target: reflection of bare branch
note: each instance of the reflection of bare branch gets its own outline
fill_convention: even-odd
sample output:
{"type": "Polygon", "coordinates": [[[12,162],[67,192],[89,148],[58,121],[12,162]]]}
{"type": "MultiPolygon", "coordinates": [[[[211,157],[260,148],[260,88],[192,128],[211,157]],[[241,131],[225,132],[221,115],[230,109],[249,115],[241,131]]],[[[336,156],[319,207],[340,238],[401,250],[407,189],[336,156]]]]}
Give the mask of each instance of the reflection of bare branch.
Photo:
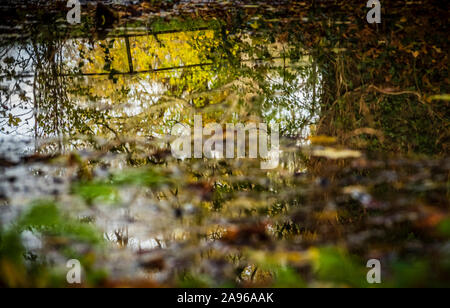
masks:
{"type": "Polygon", "coordinates": [[[121,248],[127,247],[129,242],[129,237],[128,228],[124,228],[114,231],[114,234],[116,238],[116,242],[118,243],[121,248]]]}
{"type": "Polygon", "coordinates": [[[444,121],[444,120],[443,116],[434,111],[430,105],[431,104],[427,104],[424,98],[419,92],[415,91],[393,91],[390,89],[382,89],[374,85],[370,85],[367,89],[372,89],[383,94],[388,95],[396,96],[405,95],[413,95],[417,97],[418,101],[426,107],[431,115],[437,116],[440,120],[444,121]]]}

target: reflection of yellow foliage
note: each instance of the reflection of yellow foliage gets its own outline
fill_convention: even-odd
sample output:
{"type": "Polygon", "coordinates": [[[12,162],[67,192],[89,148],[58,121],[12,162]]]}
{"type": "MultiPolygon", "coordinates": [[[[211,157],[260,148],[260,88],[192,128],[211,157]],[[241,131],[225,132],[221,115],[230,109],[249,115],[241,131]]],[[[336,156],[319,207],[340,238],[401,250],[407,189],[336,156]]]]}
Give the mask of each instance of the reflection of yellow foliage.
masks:
{"type": "MultiPolygon", "coordinates": [[[[134,72],[141,72],[136,74],[129,74],[129,68],[126,39],[122,37],[95,43],[93,48],[80,41],[76,41],[74,50],[67,50],[67,54],[72,60],[72,67],[77,67],[82,62],[82,74],[106,74],[101,76],[90,76],[85,79],[75,79],[74,90],[78,87],[84,91],[73,91],[77,96],[80,92],[93,98],[85,101],[83,97],[74,97],[74,101],[78,100],[82,108],[94,108],[100,111],[109,111],[112,116],[109,120],[107,129],[104,125],[97,126],[98,119],[86,123],[97,135],[122,136],[147,136],[156,134],[161,135],[167,134],[175,121],[190,124],[190,115],[189,108],[218,108],[212,121],[222,117],[222,111],[219,104],[229,103],[233,93],[230,88],[229,75],[204,67],[188,67],[194,65],[211,64],[209,58],[214,49],[218,47],[220,40],[215,35],[215,31],[189,31],[185,32],[162,34],[155,36],[144,36],[128,37],[134,72]],[[160,71],[167,68],[174,69],[160,71]]],[[[206,114],[203,120],[207,123],[209,118],[206,114]]]]}
{"type": "MultiPolygon", "coordinates": [[[[205,63],[207,60],[206,56],[207,52],[217,44],[213,42],[214,35],[214,31],[193,31],[156,35],[158,36],[144,36],[130,37],[130,50],[133,61],[134,71],[142,71],[165,68],[191,65],[205,63]],[[204,44],[200,44],[200,42],[208,42],[208,45],[204,44]]],[[[125,38],[116,38],[109,52],[111,60],[111,68],[119,72],[129,72],[127,49],[125,38]]],[[[84,67],[83,73],[96,73],[105,72],[104,68],[106,63],[105,59],[107,55],[104,48],[99,45],[107,45],[112,41],[104,41],[97,44],[93,51],[84,50],[93,61],[84,67]]],[[[87,48],[81,45],[81,50],[87,48]]]]}
{"type": "MultiPolygon", "coordinates": [[[[141,82],[148,83],[152,81],[161,83],[170,88],[178,88],[189,93],[195,91],[199,84],[204,86],[215,77],[207,70],[197,70],[187,80],[183,80],[183,71],[179,70],[169,71],[155,74],[150,71],[167,68],[172,68],[209,63],[207,56],[218,43],[215,39],[213,31],[189,31],[152,36],[142,36],[130,37],[130,50],[134,72],[148,71],[148,74],[134,75],[115,75],[115,82],[109,81],[108,77],[92,78],[89,82],[91,95],[110,97],[119,90],[141,82]]],[[[91,51],[85,43],[79,42],[77,48],[78,52],[85,54],[89,61],[76,56],[72,54],[75,63],[85,62],[82,70],[82,74],[95,74],[112,72],[129,73],[129,67],[126,41],[124,37],[97,42],[91,51]],[[110,65],[106,64],[110,61],[110,65]]]]}

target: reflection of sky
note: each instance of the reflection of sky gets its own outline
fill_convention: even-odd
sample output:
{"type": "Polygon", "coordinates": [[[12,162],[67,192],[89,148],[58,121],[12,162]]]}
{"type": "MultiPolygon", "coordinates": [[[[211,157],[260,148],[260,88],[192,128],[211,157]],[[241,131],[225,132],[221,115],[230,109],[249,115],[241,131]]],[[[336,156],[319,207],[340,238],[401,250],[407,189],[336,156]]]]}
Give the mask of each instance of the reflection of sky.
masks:
{"type": "MultiPolygon", "coordinates": [[[[0,100],[1,104],[0,109],[6,113],[5,117],[0,116],[0,127],[4,130],[0,130],[0,155],[10,161],[14,161],[24,154],[34,151],[34,143],[33,141],[35,120],[34,116],[33,95],[33,78],[24,78],[19,81],[15,79],[9,80],[5,78],[0,83],[1,93],[0,100]],[[9,115],[20,120],[18,127],[9,125],[9,115]],[[29,101],[25,102],[21,97],[25,96],[29,98],[29,101]],[[12,94],[9,98],[4,94],[12,94]],[[9,108],[6,111],[5,107],[9,108]]],[[[3,57],[0,61],[1,72],[13,70],[15,74],[28,73],[32,71],[32,62],[29,55],[26,51],[15,45],[16,46],[8,46],[9,50],[1,50],[3,57]],[[15,63],[22,63],[23,65],[19,68],[15,66],[9,67],[4,61],[9,58],[14,59],[15,63]]]]}
{"type": "MultiPolygon", "coordinates": [[[[16,79],[8,80],[4,79],[0,84],[0,87],[8,93],[14,93],[8,101],[3,90],[1,96],[2,109],[7,106],[9,109],[6,113],[6,118],[0,118],[1,127],[5,129],[5,131],[0,131],[0,137],[5,137],[9,131],[11,136],[31,136],[34,125],[34,118],[32,96],[33,98],[33,78],[23,78],[19,83],[16,79]],[[18,127],[9,127],[9,114],[20,119],[21,120],[18,127]],[[24,95],[30,99],[28,102],[25,102],[19,97],[24,95]]],[[[16,46],[11,46],[9,50],[0,61],[1,71],[10,70],[12,69],[5,64],[4,60],[11,57],[17,63],[23,63],[23,66],[19,68],[13,67],[15,73],[17,74],[28,73],[32,71],[32,61],[26,51],[16,46]]]]}
{"type": "MultiPolygon", "coordinates": [[[[10,103],[6,105],[13,107],[6,113],[10,113],[14,117],[20,118],[20,122],[18,127],[13,129],[9,129],[8,119],[1,119],[2,126],[5,126],[6,131],[0,131],[0,136],[9,135],[16,136],[32,136],[35,122],[34,114],[33,105],[32,101],[24,103],[17,94],[13,94],[10,99],[10,103]],[[6,133],[11,130],[13,130],[10,135],[6,133]]],[[[30,98],[32,97],[33,88],[25,83],[21,83],[20,86],[22,90],[24,90],[25,95],[30,98]]],[[[14,81],[10,81],[5,84],[10,89],[14,87],[14,81]]],[[[33,82],[33,78],[29,78],[28,81],[33,82]]]]}
{"type": "MultiPolygon", "coordinates": [[[[269,109],[266,109],[263,115],[266,117],[272,116],[273,117],[269,123],[270,124],[277,122],[281,125],[281,130],[286,129],[288,124],[300,121],[306,121],[305,127],[300,131],[288,131],[292,135],[297,135],[303,138],[307,138],[311,134],[310,125],[315,124],[319,117],[316,111],[314,114],[312,110],[320,110],[317,106],[320,98],[317,96],[315,103],[313,100],[313,89],[303,86],[306,84],[306,80],[301,76],[297,76],[295,80],[290,84],[298,85],[294,91],[287,94],[280,90],[274,97],[275,100],[289,102],[288,106],[269,104],[269,109]]],[[[283,84],[284,82],[283,77],[275,74],[274,74],[269,77],[271,87],[275,87],[283,84]]],[[[319,96],[320,94],[319,89],[316,89],[319,96]]],[[[319,76],[318,84],[320,84],[320,78],[319,76]]]]}

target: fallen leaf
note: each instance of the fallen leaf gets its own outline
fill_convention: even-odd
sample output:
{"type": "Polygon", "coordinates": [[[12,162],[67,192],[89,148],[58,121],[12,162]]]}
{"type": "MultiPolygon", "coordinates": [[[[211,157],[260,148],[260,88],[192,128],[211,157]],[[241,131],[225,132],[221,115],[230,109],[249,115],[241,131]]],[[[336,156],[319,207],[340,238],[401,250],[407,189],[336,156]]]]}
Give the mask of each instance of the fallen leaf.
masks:
{"type": "Polygon", "coordinates": [[[336,138],[327,136],[310,136],[308,139],[310,140],[312,144],[331,144],[336,142],[336,138]]]}
{"type": "Polygon", "coordinates": [[[332,148],[325,148],[321,149],[314,149],[312,155],[318,157],[323,157],[334,160],[352,158],[358,158],[362,157],[362,153],[358,151],[352,150],[339,150],[332,148]]]}

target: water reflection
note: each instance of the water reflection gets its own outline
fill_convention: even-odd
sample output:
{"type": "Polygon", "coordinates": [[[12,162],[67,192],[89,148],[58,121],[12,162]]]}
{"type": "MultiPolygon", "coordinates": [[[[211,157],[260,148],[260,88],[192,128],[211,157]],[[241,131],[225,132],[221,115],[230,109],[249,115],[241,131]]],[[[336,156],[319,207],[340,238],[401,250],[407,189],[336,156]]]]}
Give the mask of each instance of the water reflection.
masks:
{"type": "Polygon", "coordinates": [[[79,39],[35,44],[27,43],[22,47],[9,52],[7,64],[3,63],[3,70],[11,81],[4,81],[5,98],[2,104],[2,113],[4,117],[3,134],[25,135],[36,139],[55,138],[59,140],[51,151],[79,148],[81,138],[94,137],[109,140],[135,138],[160,138],[168,134],[175,123],[192,121],[192,114],[201,112],[212,121],[216,118],[222,121],[258,115],[269,122],[275,121],[281,124],[285,135],[294,136],[307,135],[306,131],[315,121],[320,93],[320,77],[309,56],[296,60],[289,59],[289,45],[280,43],[269,44],[263,58],[252,54],[257,47],[247,34],[235,40],[236,45],[229,52],[232,58],[223,58],[221,37],[215,30],[179,31],[167,34],[143,35],[138,33],[95,42],[79,39]],[[27,67],[19,68],[22,62],[28,63],[27,67]]]}
{"type": "MultiPolygon", "coordinates": [[[[192,225],[176,222],[178,214],[190,220],[202,213],[196,206],[211,197],[192,195],[192,190],[202,189],[186,178],[188,174],[174,166],[167,169],[178,184],[186,180],[193,188],[175,195],[167,187],[160,192],[134,187],[111,190],[102,184],[90,184],[74,188],[73,181],[95,178],[96,182],[109,179],[114,173],[147,162],[168,162],[164,157],[172,127],[177,123],[191,124],[195,114],[202,114],[205,123],[214,122],[222,123],[260,119],[269,123],[279,123],[284,136],[306,138],[317,118],[318,103],[320,96],[320,76],[309,55],[291,60],[289,44],[277,42],[267,45],[261,52],[261,38],[255,40],[245,32],[233,38],[233,46],[223,41],[222,33],[217,29],[167,31],[161,34],[146,35],[127,27],[127,34],[102,40],[78,39],[32,42],[26,41],[19,47],[6,46],[10,51],[2,67],[5,98],[2,102],[2,114],[6,117],[2,125],[2,139],[24,136],[33,141],[34,150],[17,156],[48,155],[78,153],[83,161],[98,160],[91,173],[83,175],[83,166],[69,162],[67,167],[65,159],[50,166],[34,161],[6,170],[7,178],[14,177],[14,183],[2,182],[2,189],[10,205],[26,204],[36,199],[50,197],[65,203],[73,192],[85,197],[87,201],[96,203],[95,209],[85,210],[72,203],[71,211],[82,217],[94,219],[104,233],[107,240],[137,252],[169,247],[171,242],[186,239],[192,225]],[[106,189],[106,196],[96,195],[99,189],[106,189]],[[110,202],[121,204],[120,208],[112,209],[110,202]],[[21,62],[27,62],[27,67],[21,67],[21,62]]],[[[138,275],[135,268],[122,268],[110,261],[117,275],[138,275]]],[[[209,166],[195,162],[192,168],[214,171],[216,162],[209,166]]],[[[197,231],[210,228],[208,223],[197,231]]]]}
{"type": "MultiPolygon", "coordinates": [[[[44,23],[34,31],[25,25],[23,39],[6,35],[0,38],[0,222],[0,234],[12,237],[11,243],[29,243],[14,250],[16,261],[27,255],[25,268],[40,258],[39,269],[48,270],[42,263],[64,268],[66,258],[81,258],[89,276],[104,268],[108,275],[103,280],[91,277],[90,286],[143,279],[159,286],[172,285],[195,286],[252,285],[269,286],[278,281],[299,286],[331,280],[340,285],[361,286],[361,262],[373,257],[383,257],[391,272],[402,261],[429,264],[445,272],[446,250],[436,246],[448,242],[448,174],[450,167],[444,143],[448,117],[443,111],[444,102],[425,101],[427,94],[442,87],[446,68],[433,68],[434,76],[427,65],[446,62],[438,47],[426,51],[435,62],[415,60],[410,72],[403,72],[411,56],[407,43],[392,41],[389,48],[379,47],[391,39],[390,31],[378,33],[345,10],[333,18],[323,18],[333,10],[325,2],[311,6],[293,1],[292,5],[278,8],[266,3],[257,7],[240,2],[236,8],[197,10],[195,18],[151,19],[135,17],[140,13],[131,3],[124,19],[114,17],[107,26],[98,27],[98,9],[77,29],[44,23]],[[279,168],[268,172],[260,169],[261,161],[247,159],[176,159],[170,154],[170,132],[177,123],[193,125],[194,116],[201,114],[204,124],[258,122],[279,123],[283,156],[279,168]],[[414,156],[431,152],[433,157],[414,156]]],[[[25,273],[17,280],[0,275],[0,285],[26,285],[25,273]]],[[[0,274],[6,273],[1,261],[9,262],[0,245],[0,274]]],[[[405,37],[421,34],[412,30],[405,37]]],[[[360,13],[360,6],[350,11],[360,13]]]]}

